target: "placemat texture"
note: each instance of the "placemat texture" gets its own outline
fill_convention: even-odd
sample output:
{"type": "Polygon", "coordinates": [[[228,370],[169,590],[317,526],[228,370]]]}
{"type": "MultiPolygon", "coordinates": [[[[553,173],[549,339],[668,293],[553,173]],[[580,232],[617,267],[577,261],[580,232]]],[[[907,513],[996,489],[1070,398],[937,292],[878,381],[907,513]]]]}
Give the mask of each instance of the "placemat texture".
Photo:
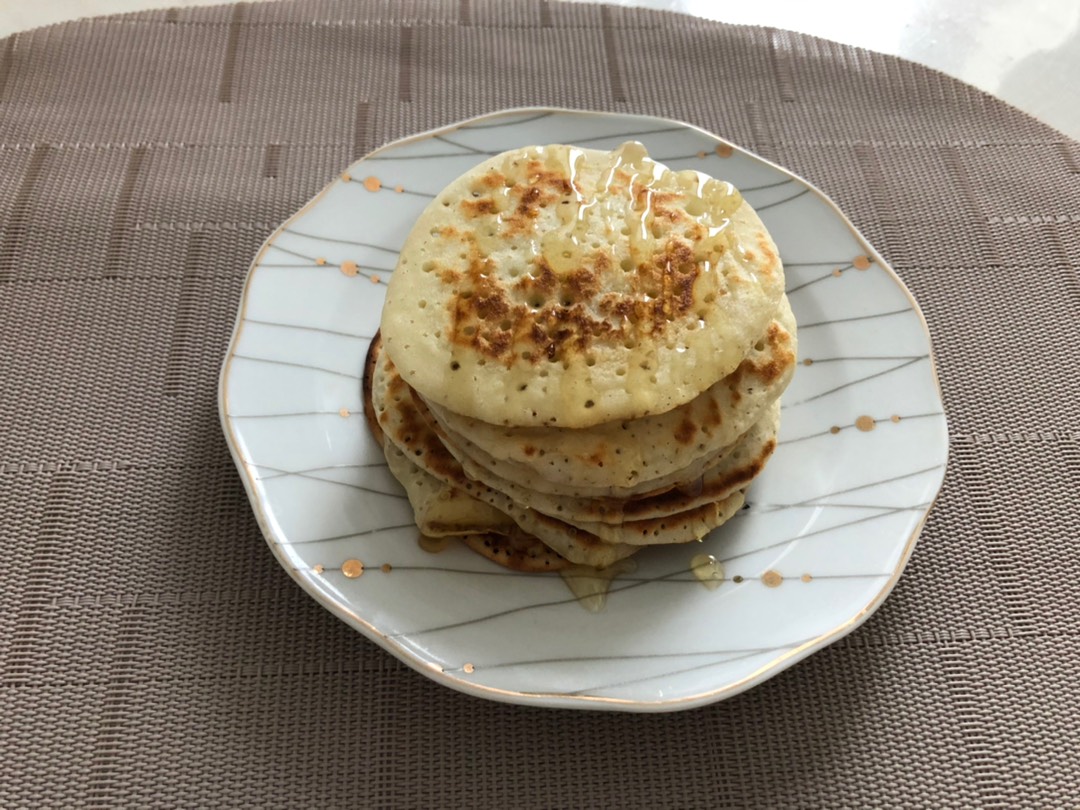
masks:
{"type": "Polygon", "coordinates": [[[733,27],[662,13],[535,1],[394,2],[328,0],[152,12],[60,25],[0,41],[0,807],[366,807],[1076,807],[1080,797],[1080,347],[1080,145],[978,91],[912,63],[783,31],[733,27]],[[459,695],[416,674],[325,612],[279,569],[258,531],[218,426],[217,378],[248,264],[265,236],[352,160],[388,140],[499,108],[538,104],[646,113],[688,120],[804,175],[833,197],[902,276],[921,302],[932,331],[953,439],[947,482],[905,576],[881,611],[856,633],[740,698],[684,714],[637,716],[516,708],[459,695]]]}

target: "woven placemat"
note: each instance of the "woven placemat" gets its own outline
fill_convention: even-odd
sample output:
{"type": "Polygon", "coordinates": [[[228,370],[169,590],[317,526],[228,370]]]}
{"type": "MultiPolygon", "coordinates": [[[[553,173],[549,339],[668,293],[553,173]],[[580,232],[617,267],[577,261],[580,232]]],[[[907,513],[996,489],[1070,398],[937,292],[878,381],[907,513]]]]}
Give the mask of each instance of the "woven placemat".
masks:
{"type": "Polygon", "coordinates": [[[989,96],[913,63],[778,30],[732,27],[664,13],[537,1],[392,2],[327,0],[151,12],[56,26],[0,40],[0,710],[0,806],[367,807],[1067,807],[1080,798],[1080,346],[1080,145],[989,96]],[[749,693],[700,710],[657,717],[552,711],[487,703],[428,682],[332,617],[292,583],[264,545],[222,437],[215,406],[218,374],[248,263],[269,232],[356,157],[396,137],[504,107],[544,104],[653,114],[691,121],[804,175],[834,198],[913,289],[931,325],[952,435],[947,482],[906,574],[884,608],[857,632],[749,693]]]}

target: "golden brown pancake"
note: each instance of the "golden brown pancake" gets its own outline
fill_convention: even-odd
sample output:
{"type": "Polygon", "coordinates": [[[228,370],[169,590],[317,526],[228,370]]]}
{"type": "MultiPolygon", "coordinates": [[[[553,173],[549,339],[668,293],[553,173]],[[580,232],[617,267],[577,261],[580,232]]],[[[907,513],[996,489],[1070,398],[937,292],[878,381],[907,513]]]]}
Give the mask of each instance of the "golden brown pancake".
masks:
{"type": "Polygon", "coordinates": [[[545,514],[516,502],[506,494],[467,477],[463,469],[427,421],[423,404],[398,373],[391,360],[382,352],[375,368],[372,385],[372,399],[384,436],[404,456],[430,475],[486,504],[509,517],[524,531],[535,536],[573,562],[603,566],[629,555],[640,545],[683,542],[698,539],[734,514],[742,503],[741,493],[726,493],[724,497],[678,512],[615,524],[571,521],[545,514]]]}
{"type": "MultiPolygon", "coordinates": [[[[776,400],[746,433],[730,446],[709,459],[703,470],[696,464],[683,471],[686,478],[671,477],[663,486],[645,493],[627,493],[621,497],[554,495],[511,482],[459,450],[456,437],[449,437],[437,422],[430,423],[444,445],[458,460],[467,476],[505,494],[520,504],[579,526],[594,522],[617,524],[683,512],[709,502],[719,501],[747,485],[761,473],[775,449],[780,417],[780,401],[776,400]]],[[[493,464],[496,470],[507,467],[506,463],[492,462],[489,457],[486,464],[493,464]]],[[[475,454],[478,450],[473,446],[468,452],[475,454]]]]}
{"type": "MultiPolygon", "coordinates": [[[[584,534],[580,536],[556,526],[542,529],[548,540],[543,542],[521,529],[518,522],[489,502],[476,497],[482,486],[469,481],[422,419],[410,410],[411,394],[395,373],[395,384],[387,390],[379,374],[380,365],[389,361],[381,354],[380,337],[377,333],[369,348],[363,383],[365,412],[376,416],[373,432],[382,442],[390,471],[407,492],[420,533],[435,537],[459,536],[472,549],[498,563],[522,571],[556,571],[571,563],[601,568],[629,556],[637,550],[634,546],[608,543],[584,534]]],[[[505,509],[509,500],[496,500],[505,509]]]]}
{"type": "Polygon", "coordinates": [[[385,349],[407,382],[427,400],[452,412],[497,425],[580,428],[664,412],[690,401],[735,369],[772,322],[783,294],[784,276],[777,250],[759,218],[732,185],[694,171],[672,171],[650,159],[641,143],[628,143],[611,152],[557,145],[517,149],[486,160],[451,184],[425,209],[407,238],[389,285],[381,325],[385,349]]]}
{"type": "Polygon", "coordinates": [[[406,488],[419,528],[431,536],[457,536],[490,558],[520,570],[553,570],[565,564],[609,567],[646,546],[698,540],[734,515],[776,447],[781,395],[796,368],[797,337],[777,250],[759,218],[733,186],[695,171],[672,171],[651,159],[639,143],[627,143],[610,152],[559,145],[519,148],[485,161],[450,184],[422,213],[406,241],[389,284],[381,324],[365,369],[365,415],[384,448],[391,471],[406,488]]]}

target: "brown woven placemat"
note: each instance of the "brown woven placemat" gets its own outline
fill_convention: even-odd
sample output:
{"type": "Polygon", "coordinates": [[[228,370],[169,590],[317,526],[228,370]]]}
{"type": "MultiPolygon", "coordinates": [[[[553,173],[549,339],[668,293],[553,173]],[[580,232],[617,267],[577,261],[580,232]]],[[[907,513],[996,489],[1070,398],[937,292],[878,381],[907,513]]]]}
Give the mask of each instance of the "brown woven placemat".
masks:
{"type": "Polygon", "coordinates": [[[782,31],[732,27],[675,15],[538,1],[346,2],[328,0],[145,13],[55,26],[0,41],[0,755],[0,807],[148,806],[431,807],[1075,807],[1080,799],[1080,407],[1080,145],[974,89],[909,62],[782,31]],[[953,439],[947,483],[905,577],[881,611],[856,633],[739,698],[683,714],[644,716],[549,711],[494,704],[452,692],[414,673],[321,609],[278,568],[258,531],[219,429],[215,400],[218,372],[249,260],[270,231],[352,160],[393,138],[499,108],[538,104],[650,113],[690,121],[809,177],[837,201],[919,297],[933,333],[953,439]]]}

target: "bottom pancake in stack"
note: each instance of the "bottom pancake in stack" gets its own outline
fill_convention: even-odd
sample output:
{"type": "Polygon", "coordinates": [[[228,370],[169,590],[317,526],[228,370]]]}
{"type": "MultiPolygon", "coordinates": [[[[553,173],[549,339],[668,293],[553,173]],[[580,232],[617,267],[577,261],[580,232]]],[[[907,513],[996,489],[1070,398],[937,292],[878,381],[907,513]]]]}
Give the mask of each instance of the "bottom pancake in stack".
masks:
{"type": "Polygon", "coordinates": [[[779,398],[795,367],[795,324],[785,298],[775,319],[737,369],[690,402],[665,413],[583,429],[503,427],[480,422],[425,401],[403,378],[382,348],[379,336],[372,342],[364,379],[366,412],[371,429],[382,444],[390,470],[406,489],[421,534],[431,537],[460,537],[469,547],[500,564],[519,571],[558,571],[574,564],[604,569],[648,546],[696,541],[731,518],[742,507],[746,488],[763,469],[775,447],[780,413],[779,398]]]}

